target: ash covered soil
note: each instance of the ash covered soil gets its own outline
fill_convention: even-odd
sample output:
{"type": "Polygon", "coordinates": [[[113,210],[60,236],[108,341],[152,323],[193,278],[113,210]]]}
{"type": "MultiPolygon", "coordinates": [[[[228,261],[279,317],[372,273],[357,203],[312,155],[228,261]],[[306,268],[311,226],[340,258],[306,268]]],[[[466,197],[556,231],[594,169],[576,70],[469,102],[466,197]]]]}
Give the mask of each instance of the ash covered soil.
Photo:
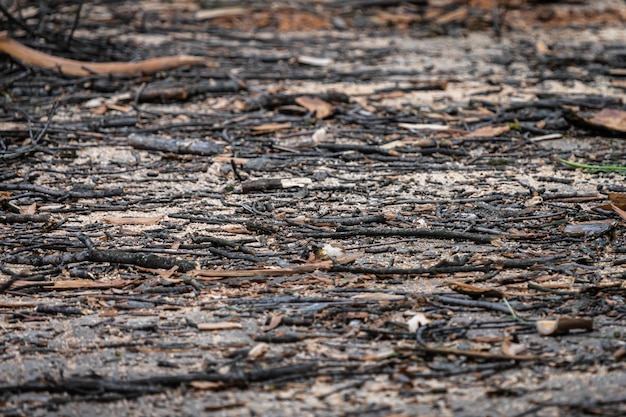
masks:
{"type": "Polygon", "coordinates": [[[68,5],[10,1],[0,19],[12,39],[47,54],[85,62],[126,62],[182,54],[203,57],[203,64],[125,76],[89,74],[78,76],[42,69],[0,53],[0,412],[7,416],[143,415],[288,416],[495,416],[626,415],[624,242],[626,199],[623,173],[626,70],[625,2],[520,2],[494,8],[493,2],[241,2],[92,2],[68,5]],[[572,329],[540,334],[537,325],[563,325],[575,319],[572,329]],[[597,168],[574,168],[563,160],[597,168]]]}

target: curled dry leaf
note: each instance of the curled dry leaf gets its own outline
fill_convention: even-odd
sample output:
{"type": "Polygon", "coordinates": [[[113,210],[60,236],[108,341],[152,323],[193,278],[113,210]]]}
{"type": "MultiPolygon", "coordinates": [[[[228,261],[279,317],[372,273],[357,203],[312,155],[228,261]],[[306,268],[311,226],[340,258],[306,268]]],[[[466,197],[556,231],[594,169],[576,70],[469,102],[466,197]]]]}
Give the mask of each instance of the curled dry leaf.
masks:
{"type": "Polygon", "coordinates": [[[266,332],[272,330],[276,328],[281,324],[282,320],[282,316],[280,315],[273,315],[268,326],[264,327],[262,330],[266,332]]]}
{"type": "Polygon", "coordinates": [[[589,331],[593,329],[593,320],[591,319],[562,317],[554,320],[540,320],[536,322],[536,328],[539,334],[546,336],[549,335],[553,335],[561,333],[565,333],[571,330],[584,330],[589,331]]]}
{"type": "Polygon", "coordinates": [[[526,348],[524,344],[520,343],[516,343],[508,339],[506,339],[501,346],[501,350],[504,355],[514,357],[518,356],[526,352],[526,348]]]}
{"type": "Polygon", "coordinates": [[[296,103],[301,106],[306,108],[309,111],[315,113],[315,117],[319,119],[323,119],[328,117],[332,115],[334,111],[334,107],[329,103],[317,97],[302,96],[295,99],[296,103]]]}
{"type": "Polygon", "coordinates": [[[65,75],[78,76],[86,76],[94,74],[105,75],[136,75],[151,74],[184,66],[207,64],[207,60],[203,57],[184,55],[154,58],[136,62],[120,62],[98,63],[79,61],[53,56],[30,48],[10,38],[6,32],[0,32],[0,51],[22,62],[27,65],[57,71],[65,75]]]}

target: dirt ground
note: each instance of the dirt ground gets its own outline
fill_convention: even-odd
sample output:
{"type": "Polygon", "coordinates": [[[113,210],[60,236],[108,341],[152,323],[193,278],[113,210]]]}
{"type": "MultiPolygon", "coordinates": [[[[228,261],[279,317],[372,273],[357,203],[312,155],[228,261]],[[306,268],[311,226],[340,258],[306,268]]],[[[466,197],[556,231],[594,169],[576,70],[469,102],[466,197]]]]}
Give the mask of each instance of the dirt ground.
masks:
{"type": "Polygon", "coordinates": [[[62,62],[46,70],[0,41],[0,126],[0,412],[4,416],[512,416],[626,416],[626,270],[626,188],[624,181],[626,122],[626,4],[621,1],[497,2],[489,1],[306,1],[226,2],[198,1],[33,2],[0,0],[0,25],[12,40],[52,56],[81,61],[74,76],[62,62]],[[128,62],[184,54],[202,58],[201,63],[124,75],[93,73],[92,62],[128,62]]]}

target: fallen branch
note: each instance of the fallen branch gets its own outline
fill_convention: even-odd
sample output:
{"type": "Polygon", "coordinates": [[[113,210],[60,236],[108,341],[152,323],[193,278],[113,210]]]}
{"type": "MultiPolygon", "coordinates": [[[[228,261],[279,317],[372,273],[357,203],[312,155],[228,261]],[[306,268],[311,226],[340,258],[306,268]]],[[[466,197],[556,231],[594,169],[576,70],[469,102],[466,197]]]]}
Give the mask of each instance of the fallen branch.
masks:
{"type": "Polygon", "coordinates": [[[22,62],[27,65],[47,69],[54,70],[66,75],[79,76],[86,76],[94,74],[103,75],[144,75],[185,66],[206,64],[207,60],[202,57],[186,55],[153,58],[136,62],[122,62],[94,63],[74,60],[53,56],[30,48],[10,38],[6,32],[0,32],[0,51],[22,62]]]}
{"type": "Polygon", "coordinates": [[[333,263],[332,261],[323,261],[315,263],[307,264],[283,268],[264,269],[230,270],[201,270],[197,269],[188,271],[188,275],[194,276],[200,280],[215,280],[223,278],[238,277],[269,276],[286,276],[313,272],[317,270],[328,270],[332,267],[333,263]]]}
{"type": "Polygon", "coordinates": [[[38,380],[17,385],[6,385],[0,386],[0,394],[5,395],[9,393],[36,392],[65,393],[72,395],[80,395],[112,393],[125,393],[148,394],[162,392],[165,387],[177,387],[181,385],[201,381],[220,383],[226,386],[239,386],[244,387],[253,383],[261,383],[276,380],[292,380],[305,377],[316,372],[318,366],[315,362],[281,366],[270,368],[260,368],[223,374],[218,372],[197,372],[185,374],[162,375],[143,378],[126,380],[88,377],[76,377],[65,379],[40,381],[38,380]]]}
{"type": "Polygon", "coordinates": [[[185,272],[193,269],[197,266],[195,262],[177,258],[160,256],[148,253],[136,253],[113,249],[103,250],[94,249],[85,251],[40,256],[36,256],[26,253],[21,253],[13,255],[5,255],[3,260],[7,263],[22,264],[37,266],[58,265],[91,261],[89,262],[107,263],[129,265],[159,269],[169,269],[177,265],[179,271],[185,272]]]}

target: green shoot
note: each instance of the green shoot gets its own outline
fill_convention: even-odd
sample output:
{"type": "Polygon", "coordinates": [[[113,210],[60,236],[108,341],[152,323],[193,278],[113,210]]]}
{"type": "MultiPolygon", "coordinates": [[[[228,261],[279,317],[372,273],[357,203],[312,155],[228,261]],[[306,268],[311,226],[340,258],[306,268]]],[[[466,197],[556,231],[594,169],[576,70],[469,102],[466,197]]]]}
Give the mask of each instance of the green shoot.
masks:
{"type": "Polygon", "coordinates": [[[618,165],[591,165],[583,164],[565,160],[560,158],[556,158],[557,161],[565,164],[572,167],[584,169],[597,172],[626,172],[626,166],[618,165]]]}

